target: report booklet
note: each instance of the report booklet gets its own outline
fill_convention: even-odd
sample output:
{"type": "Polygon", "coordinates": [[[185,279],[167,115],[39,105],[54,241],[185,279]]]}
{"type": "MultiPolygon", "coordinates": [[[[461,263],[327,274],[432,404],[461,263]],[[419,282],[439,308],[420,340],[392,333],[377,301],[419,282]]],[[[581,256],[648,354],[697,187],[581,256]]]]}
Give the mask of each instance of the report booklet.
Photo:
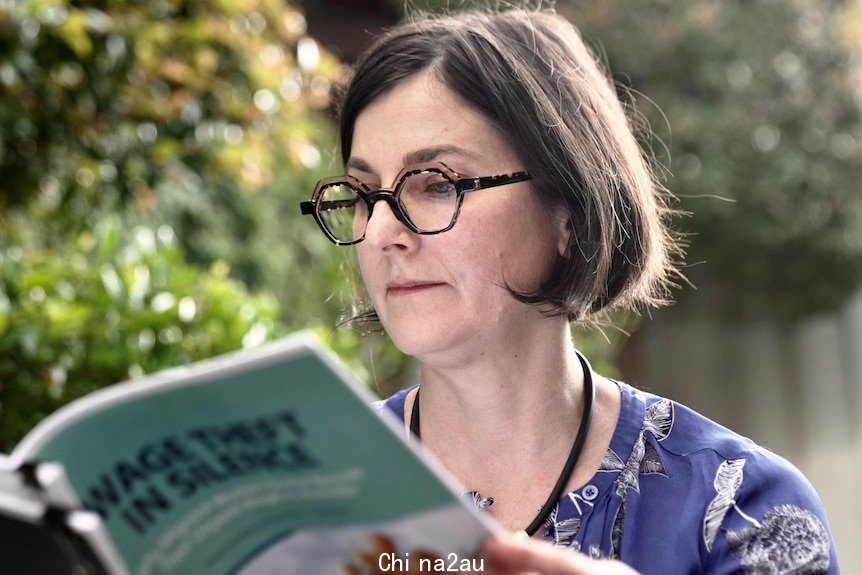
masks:
{"type": "Polygon", "coordinates": [[[296,574],[356,575],[385,572],[442,572],[482,570],[477,550],[495,526],[463,498],[441,468],[416,442],[408,440],[402,423],[372,405],[376,399],[312,334],[300,333],[252,350],[245,350],[105,388],[63,407],[36,426],[0,464],[0,572],[97,573],[149,575],[296,574]]]}

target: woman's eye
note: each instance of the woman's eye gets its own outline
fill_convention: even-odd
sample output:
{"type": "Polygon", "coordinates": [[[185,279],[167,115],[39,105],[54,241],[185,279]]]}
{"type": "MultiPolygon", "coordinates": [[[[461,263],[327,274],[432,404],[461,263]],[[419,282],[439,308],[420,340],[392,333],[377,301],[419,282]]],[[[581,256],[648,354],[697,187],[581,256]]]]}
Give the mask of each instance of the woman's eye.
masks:
{"type": "Polygon", "coordinates": [[[448,181],[431,182],[428,187],[428,191],[434,194],[438,195],[442,195],[451,194],[455,192],[455,188],[454,184],[448,181]]]}

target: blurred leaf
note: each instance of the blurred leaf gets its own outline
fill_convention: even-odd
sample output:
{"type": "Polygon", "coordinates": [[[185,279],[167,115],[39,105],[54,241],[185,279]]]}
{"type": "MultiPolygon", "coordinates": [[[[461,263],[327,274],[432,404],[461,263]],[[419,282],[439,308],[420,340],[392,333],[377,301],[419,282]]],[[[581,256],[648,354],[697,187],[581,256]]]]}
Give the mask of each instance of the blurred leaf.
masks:
{"type": "Polygon", "coordinates": [[[88,19],[84,12],[73,8],[66,16],[60,24],[56,26],[54,32],[68,45],[78,58],[83,59],[90,57],[93,51],[93,46],[88,33],[88,19]]]}

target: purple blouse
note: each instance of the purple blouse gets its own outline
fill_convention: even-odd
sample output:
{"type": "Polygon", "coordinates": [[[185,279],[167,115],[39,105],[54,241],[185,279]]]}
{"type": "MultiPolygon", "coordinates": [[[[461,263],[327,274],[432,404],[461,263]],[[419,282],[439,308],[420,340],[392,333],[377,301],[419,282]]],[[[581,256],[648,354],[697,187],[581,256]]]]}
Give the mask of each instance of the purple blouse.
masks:
{"type": "MultiPolygon", "coordinates": [[[[622,398],[621,413],[612,441],[597,473],[586,485],[563,496],[545,524],[543,539],[556,546],[574,549],[596,558],[618,558],[643,574],[798,574],[841,573],[823,506],[810,483],[786,460],[684,406],[620,383],[622,398]]],[[[406,389],[382,403],[403,420],[406,389]]],[[[478,501],[474,493],[466,496],[478,501]]]]}

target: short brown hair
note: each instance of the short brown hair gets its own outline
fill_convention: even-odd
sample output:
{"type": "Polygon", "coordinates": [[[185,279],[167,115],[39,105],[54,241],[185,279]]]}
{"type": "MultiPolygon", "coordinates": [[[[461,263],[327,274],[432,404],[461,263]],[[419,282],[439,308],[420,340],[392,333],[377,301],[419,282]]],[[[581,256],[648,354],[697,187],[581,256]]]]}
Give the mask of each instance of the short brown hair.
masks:
{"type": "Polygon", "coordinates": [[[551,11],[513,9],[500,12],[469,12],[417,19],[391,29],[375,41],[361,57],[341,103],[339,116],[342,158],[349,159],[355,120],[368,104],[407,77],[422,71],[430,71],[458,96],[484,114],[507,140],[532,176],[533,187],[550,213],[567,212],[571,234],[569,245],[541,286],[532,293],[511,292],[520,301],[540,305],[545,313],[582,320],[605,308],[665,304],[673,257],[681,251],[664,222],[669,215],[665,191],[656,181],[648,158],[639,145],[609,75],[586,45],[573,25],[551,11]]]}

